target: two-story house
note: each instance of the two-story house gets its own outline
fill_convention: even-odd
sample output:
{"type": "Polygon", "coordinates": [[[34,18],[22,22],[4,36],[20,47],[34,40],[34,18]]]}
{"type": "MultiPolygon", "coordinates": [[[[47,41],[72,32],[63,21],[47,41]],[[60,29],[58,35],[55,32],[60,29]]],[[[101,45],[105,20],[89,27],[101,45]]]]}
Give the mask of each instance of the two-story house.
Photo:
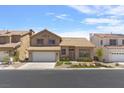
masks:
{"type": "Polygon", "coordinates": [[[27,54],[28,56],[27,49],[29,46],[30,36],[32,35],[33,31],[11,31],[5,30],[7,31],[3,30],[5,31],[0,31],[0,61],[1,61],[5,58],[3,57],[10,56],[14,56],[18,51],[19,55],[19,59],[21,60],[25,60],[26,56],[27,54]]]}
{"type": "Polygon", "coordinates": [[[103,58],[106,62],[124,62],[124,35],[122,34],[111,34],[113,33],[109,34],[101,34],[93,33],[95,34],[90,34],[90,41],[94,44],[96,45],[96,49],[99,48],[103,48],[104,55],[103,58]]]}
{"type": "Polygon", "coordinates": [[[94,45],[86,39],[84,38],[77,38],[61,37],[51,32],[46,29],[44,29],[44,30],[37,33],[31,36],[30,41],[30,46],[28,50],[29,52],[29,60],[35,62],[54,62],[58,60],[62,57],[67,57],[71,60],[76,60],[81,57],[88,57],[92,58],[93,56],[93,51],[92,53],[94,46],[94,45]]]}

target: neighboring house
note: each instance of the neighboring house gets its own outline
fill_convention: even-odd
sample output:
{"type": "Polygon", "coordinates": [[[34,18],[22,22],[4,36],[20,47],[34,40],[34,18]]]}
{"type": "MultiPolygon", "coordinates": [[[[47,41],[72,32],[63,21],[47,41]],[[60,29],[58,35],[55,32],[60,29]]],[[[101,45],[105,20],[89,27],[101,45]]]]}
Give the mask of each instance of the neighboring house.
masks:
{"type": "Polygon", "coordinates": [[[31,34],[32,36],[33,31],[0,31],[0,61],[3,61],[4,57],[9,56],[14,56],[18,51],[19,55],[19,59],[23,61],[24,59],[25,61],[25,57],[27,49],[29,46],[29,42],[31,34]]]}
{"type": "Polygon", "coordinates": [[[28,50],[29,50],[29,59],[30,61],[39,62],[47,62],[49,61],[54,62],[58,60],[62,57],[65,57],[70,59],[71,60],[76,60],[82,57],[87,57],[85,56],[92,58],[93,56],[93,51],[94,45],[87,40],[88,39],[82,38],[72,38],[66,37],[68,38],[61,37],[51,32],[46,29],[44,29],[44,30],[35,34],[31,36],[30,41],[30,46],[28,50]]]}
{"type": "Polygon", "coordinates": [[[122,34],[111,34],[113,33],[109,34],[98,34],[94,33],[96,34],[90,34],[90,39],[92,43],[96,45],[96,49],[99,48],[103,48],[104,55],[103,58],[106,62],[124,62],[124,35],[122,34]]]}

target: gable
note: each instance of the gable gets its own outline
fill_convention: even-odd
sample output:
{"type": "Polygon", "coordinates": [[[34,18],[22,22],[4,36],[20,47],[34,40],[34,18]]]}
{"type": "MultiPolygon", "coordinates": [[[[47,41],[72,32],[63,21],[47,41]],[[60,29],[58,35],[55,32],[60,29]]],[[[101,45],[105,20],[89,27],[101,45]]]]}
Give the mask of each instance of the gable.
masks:
{"type": "Polygon", "coordinates": [[[49,45],[48,42],[50,40],[54,40],[55,42],[54,46],[55,45],[59,45],[60,41],[61,41],[61,37],[60,37],[57,35],[45,29],[45,30],[42,31],[35,34],[31,37],[31,45],[33,46],[37,46],[38,45],[37,42],[38,39],[42,39],[44,43],[43,45],[49,45]]]}
{"type": "Polygon", "coordinates": [[[59,39],[61,38],[61,37],[51,32],[46,29],[43,30],[31,36],[31,38],[34,38],[40,35],[40,36],[48,38],[47,37],[53,36],[51,37],[55,37],[59,39]]]}

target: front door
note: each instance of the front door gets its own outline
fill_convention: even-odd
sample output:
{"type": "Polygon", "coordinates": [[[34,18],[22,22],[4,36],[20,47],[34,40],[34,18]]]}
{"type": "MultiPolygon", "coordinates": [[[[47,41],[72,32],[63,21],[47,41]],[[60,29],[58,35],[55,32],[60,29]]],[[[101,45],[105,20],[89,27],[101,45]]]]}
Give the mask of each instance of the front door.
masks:
{"type": "Polygon", "coordinates": [[[70,48],[69,51],[69,59],[71,60],[75,60],[75,49],[74,48],[70,48]]]}

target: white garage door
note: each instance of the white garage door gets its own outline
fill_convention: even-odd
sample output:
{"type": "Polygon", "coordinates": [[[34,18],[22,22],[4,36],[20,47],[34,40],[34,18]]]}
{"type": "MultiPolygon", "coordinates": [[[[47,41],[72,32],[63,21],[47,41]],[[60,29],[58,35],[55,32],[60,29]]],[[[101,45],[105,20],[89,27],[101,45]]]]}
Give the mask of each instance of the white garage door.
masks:
{"type": "Polygon", "coordinates": [[[124,53],[114,53],[112,54],[111,55],[111,60],[114,61],[120,62],[124,62],[124,53]]]}
{"type": "Polygon", "coordinates": [[[0,61],[2,61],[4,57],[8,56],[10,55],[6,52],[8,51],[0,51],[0,61]]]}
{"type": "Polygon", "coordinates": [[[52,62],[56,61],[56,53],[54,52],[32,52],[32,60],[36,62],[52,62]]]}

